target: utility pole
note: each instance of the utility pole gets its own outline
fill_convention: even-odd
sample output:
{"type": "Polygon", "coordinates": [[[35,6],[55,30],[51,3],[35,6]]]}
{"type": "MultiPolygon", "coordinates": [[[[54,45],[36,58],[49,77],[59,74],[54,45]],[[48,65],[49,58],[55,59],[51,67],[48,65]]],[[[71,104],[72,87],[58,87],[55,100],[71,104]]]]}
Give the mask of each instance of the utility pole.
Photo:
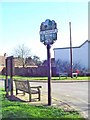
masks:
{"type": "Polygon", "coordinates": [[[69,22],[70,34],[70,75],[72,79],[72,44],[71,31],[71,22],[69,22]]]}

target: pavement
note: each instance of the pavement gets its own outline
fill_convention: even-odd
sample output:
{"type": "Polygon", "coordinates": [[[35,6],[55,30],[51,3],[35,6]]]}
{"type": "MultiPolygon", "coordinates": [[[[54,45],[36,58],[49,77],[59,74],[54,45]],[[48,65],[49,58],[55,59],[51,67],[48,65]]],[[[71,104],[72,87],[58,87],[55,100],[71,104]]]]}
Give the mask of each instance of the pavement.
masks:
{"type": "MultiPolygon", "coordinates": [[[[16,91],[14,91],[13,95],[14,93],[14,97],[12,98],[13,102],[15,99],[15,101],[19,100],[19,101],[27,103],[31,105],[33,105],[40,106],[38,105],[48,106],[48,97],[46,93],[46,95],[41,93],[41,99],[39,102],[38,99],[36,99],[37,97],[38,96],[34,94],[33,96],[32,94],[32,100],[33,101],[29,102],[29,96],[26,92],[24,96],[22,93],[23,92],[19,92],[21,93],[16,95],[16,91]]],[[[75,109],[66,103],[62,101],[58,100],[57,99],[52,97],[51,102],[51,106],[57,107],[61,107],[60,108],[64,109],[64,111],[75,111],[75,109]]],[[[10,98],[9,99],[10,101],[10,98]]]]}

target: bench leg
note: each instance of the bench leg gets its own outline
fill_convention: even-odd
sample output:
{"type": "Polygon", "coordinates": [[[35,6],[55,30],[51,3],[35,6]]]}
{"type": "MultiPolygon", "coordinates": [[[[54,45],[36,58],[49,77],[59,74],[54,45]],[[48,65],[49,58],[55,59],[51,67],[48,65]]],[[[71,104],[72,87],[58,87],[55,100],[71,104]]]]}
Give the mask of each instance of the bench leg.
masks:
{"type": "Polygon", "coordinates": [[[40,100],[40,92],[39,90],[38,96],[39,102],[40,100]]]}
{"type": "Polygon", "coordinates": [[[31,94],[29,94],[29,102],[31,102],[31,94]]]}
{"type": "Polygon", "coordinates": [[[24,96],[25,94],[25,92],[23,91],[24,96]]]}
{"type": "Polygon", "coordinates": [[[18,94],[18,90],[16,88],[16,96],[18,94]]]}

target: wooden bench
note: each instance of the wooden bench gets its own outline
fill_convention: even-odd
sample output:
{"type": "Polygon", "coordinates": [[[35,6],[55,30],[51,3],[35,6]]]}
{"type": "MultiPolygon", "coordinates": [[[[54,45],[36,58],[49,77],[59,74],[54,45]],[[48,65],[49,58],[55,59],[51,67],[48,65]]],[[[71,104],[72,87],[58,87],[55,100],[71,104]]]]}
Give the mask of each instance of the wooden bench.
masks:
{"type": "Polygon", "coordinates": [[[59,80],[61,76],[62,77],[66,77],[67,79],[68,73],[59,73],[59,80]]]}
{"type": "Polygon", "coordinates": [[[32,87],[31,88],[30,83],[27,79],[27,81],[23,80],[14,80],[16,88],[16,96],[18,93],[19,95],[18,90],[23,91],[24,96],[26,92],[27,93],[29,94],[29,100],[31,103],[31,94],[38,94],[38,98],[37,98],[40,102],[40,90],[41,86],[32,87]]]}

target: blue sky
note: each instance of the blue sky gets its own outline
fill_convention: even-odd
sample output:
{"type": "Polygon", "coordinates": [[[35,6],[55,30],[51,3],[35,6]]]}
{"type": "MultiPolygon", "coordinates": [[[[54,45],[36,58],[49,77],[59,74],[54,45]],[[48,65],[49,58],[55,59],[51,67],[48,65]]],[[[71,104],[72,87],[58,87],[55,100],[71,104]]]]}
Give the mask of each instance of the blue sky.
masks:
{"type": "Polygon", "coordinates": [[[4,53],[8,53],[6,54],[11,55],[14,48],[15,48],[19,45],[24,44],[26,44],[24,45],[31,49],[31,51],[32,55],[36,55],[40,57],[41,59],[42,60],[47,58],[47,55],[46,46],[45,46],[41,43],[40,42],[40,34],[39,36],[40,27],[41,23],[45,21],[46,19],[55,20],[56,24],[57,22],[58,34],[57,41],[54,43],[51,49],[51,57],[54,57],[54,53],[53,48],[65,47],[69,46],[69,22],[71,22],[72,32],[72,42],[73,46],[77,46],[82,44],[84,41],[88,39],[88,2],[3,2],[1,3],[0,4],[0,22],[1,30],[0,28],[1,33],[0,38],[0,55],[3,55],[4,53]]]}

